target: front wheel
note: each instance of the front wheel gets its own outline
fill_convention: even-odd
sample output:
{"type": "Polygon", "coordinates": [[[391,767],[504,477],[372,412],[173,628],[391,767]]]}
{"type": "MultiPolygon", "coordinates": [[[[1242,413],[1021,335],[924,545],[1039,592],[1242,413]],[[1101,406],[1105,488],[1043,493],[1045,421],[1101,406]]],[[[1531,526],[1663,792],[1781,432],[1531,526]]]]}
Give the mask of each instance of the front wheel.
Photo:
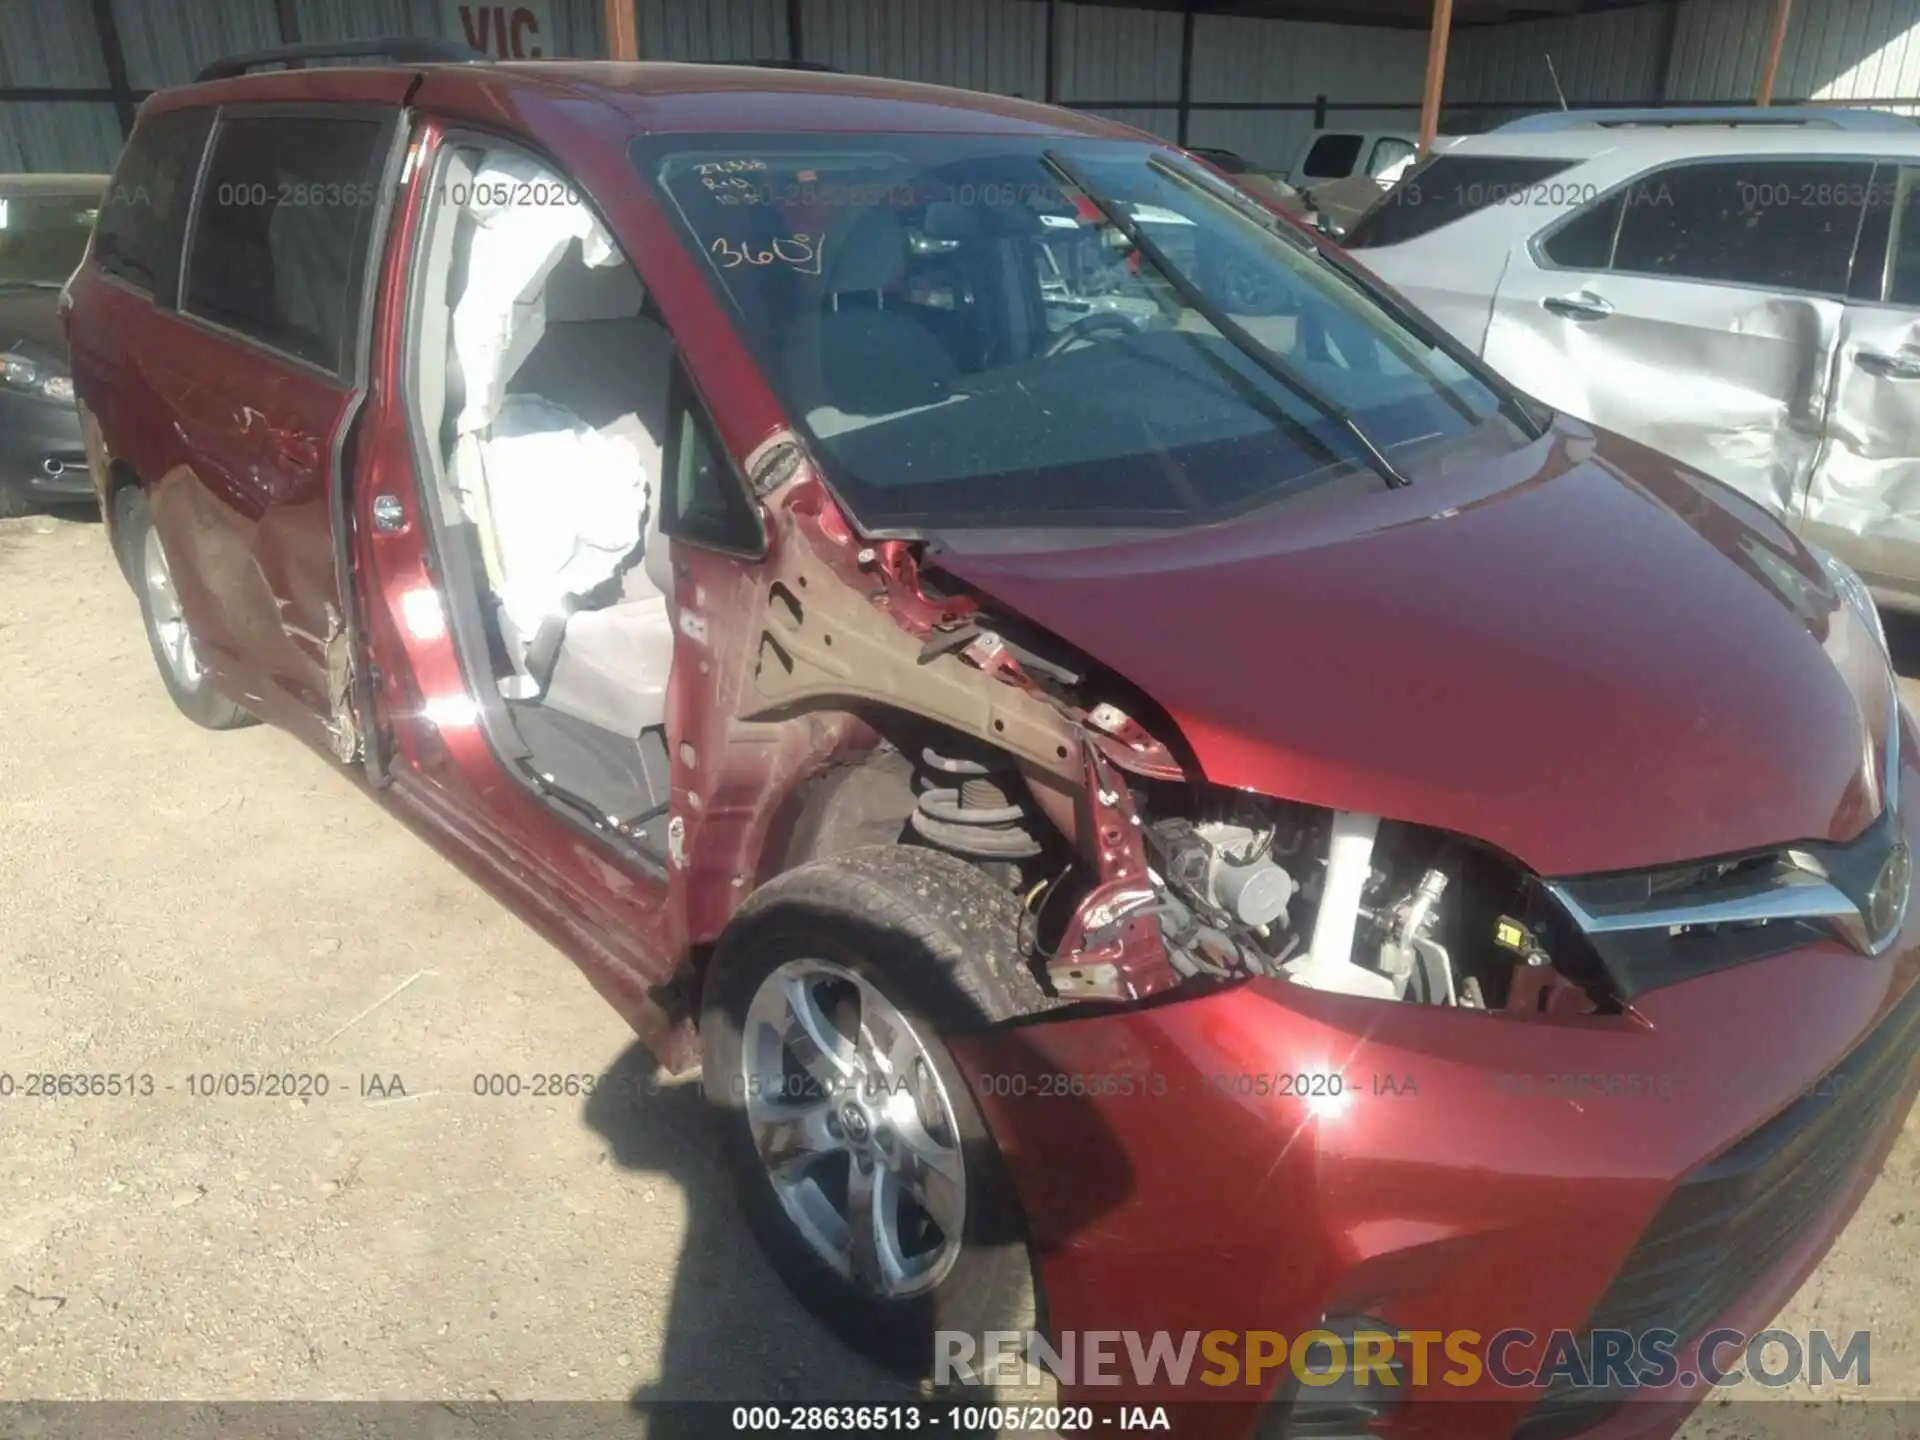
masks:
{"type": "Polygon", "coordinates": [[[944,1038],[1043,1007],[1047,999],[1016,953],[1019,903],[979,871],[951,855],[911,846],[880,846],[804,865],[780,876],[752,896],[722,938],[706,982],[701,1025],[705,1093],[723,1112],[746,1212],[772,1263],[803,1304],[851,1345],[903,1375],[927,1375],[935,1358],[935,1331],[1024,1331],[1037,1327],[1037,1291],[1021,1211],[1001,1159],[944,1038]]]}
{"type": "Polygon", "coordinates": [[[223,731],[253,723],[253,717],[219,693],[208,670],[201,663],[174,583],[172,569],[143,492],[129,488],[118,501],[124,554],[130,558],[145,629],[158,670],[175,705],[188,717],[206,728],[223,731]]]}

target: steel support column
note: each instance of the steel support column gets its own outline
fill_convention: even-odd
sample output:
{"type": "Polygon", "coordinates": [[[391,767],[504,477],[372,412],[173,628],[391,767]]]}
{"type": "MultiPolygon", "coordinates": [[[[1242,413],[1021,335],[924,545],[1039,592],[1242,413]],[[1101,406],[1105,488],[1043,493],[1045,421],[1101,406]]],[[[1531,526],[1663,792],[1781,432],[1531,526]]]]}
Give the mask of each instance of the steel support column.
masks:
{"type": "Polygon", "coordinates": [[[131,134],[137,106],[129,81],[123,50],[110,0],[93,0],[92,12],[112,100],[123,140],[131,134]]]}
{"type": "Polygon", "coordinates": [[[1421,111],[1419,145],[1421,156],[1428,153],[1438,132],[1454,0],[1434,0],[1428,59],[1421,111]]]}
{"type": "Polygon", "coordinates": [[[1188,144],[1191,106],[1193,59],[1196,19],[1192,0],[1184,0],[1177,121],[1177,141],[1183,147],[1188,144]]]}
{"type": "Polygon", "coordinates": [[[1790,22],[1793,0],[1777,0],[1767,58],[1756,100],[1758,106],[1769,106],[1772,101],[1783,52],[1784,42],[1790,22]]]}
{"type": "Polygon", "coordinates": [[[636,0],[604,0],[604,32],[607,57],[616,60],[637,60],[639,56],[637,25],[636,0]]]}

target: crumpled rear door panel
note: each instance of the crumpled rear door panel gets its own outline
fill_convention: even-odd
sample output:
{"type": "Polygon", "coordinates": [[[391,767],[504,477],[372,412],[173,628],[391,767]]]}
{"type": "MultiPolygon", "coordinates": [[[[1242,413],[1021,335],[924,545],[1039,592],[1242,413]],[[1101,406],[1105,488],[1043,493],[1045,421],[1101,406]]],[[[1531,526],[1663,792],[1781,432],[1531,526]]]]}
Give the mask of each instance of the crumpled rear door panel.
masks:
{"type": "Polygon", "coordinates": [[[1835,300],[1633,275],[1541,269],[1522,253],[1510,263],[1495,304],[1484,354],[1493,367],[1549,405],[1659,449],[1744,492],[1782,516],[1797,515],[1810,483],[1821,439],[1827,385],[1842,306],[1835,300]],[[1612,309],[1601,318],[1574,319],[1547,309],[1543,301],[1594,298],[1612,309]]]}
{"type": "Polygon", "coordinates": [[[1805,534],[1854,565],[1877,590],[1907,593],[1910,608],[1920,608],[1920,313],[1906,307],[1851,305],[1843,313],[1826,443],[1803,508],[1805,534]]]}

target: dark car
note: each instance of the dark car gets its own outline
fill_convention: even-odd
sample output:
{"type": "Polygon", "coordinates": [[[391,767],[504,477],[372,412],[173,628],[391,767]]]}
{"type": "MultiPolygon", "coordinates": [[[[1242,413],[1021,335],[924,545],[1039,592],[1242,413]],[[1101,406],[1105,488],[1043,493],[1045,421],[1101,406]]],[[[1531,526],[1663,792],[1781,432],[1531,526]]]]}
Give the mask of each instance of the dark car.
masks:
{"type": "Polygon", "coordinates": [[[0,515],[27,502],[91,502],[95,495],[87,472],[64,335],[57,311],[58,295],[84,254],[107,182],[104,175],[49,174],[0,176],[0,515]]]}
{"type": "Polygon", "coordinates": [[[1874,611],[1857,579],[1725,487],[1519,394],[1342,254],[1174,148],[1091,114],[895,81],[740,67],[548,63],[325,66],[212,80],[145,101],[67,316],[95,479],[166,687],[187,716],[216,730],[263,718],[308,741],[565,950],[674,1073],[698,1066],[766,1254],[825,1324],[903,1370],[924,1374],[1009,1332],[1120,1363],[1061,1383],[1073,1403],[1201,1394],[1216,1433],[1394,1433],[1401,1399],[1473,1398],[1421,1433],[1670,1434],[1732,1331],[1760,1331],[1846,1222],[1914,1101],[1920,953],[1908,914],[1915,748],[1874,611]],[[1125,1356],[1160,1333],[1286,1336],[1357,1358],[1347,1385],[1318,1361],[1145,1374],[1125,1356]],[[1551,1335],[1666,1336],[1673,1367],[1599,1385],[1532,1385],[1551,1335]],[[1447,1364],[1393,1350],[1401,1332],[1449,1336],[1447,1364]],[[1223,276],[1252,274],[1273,303],[1239,308],[1223,276]],[[1458,1352],[1503,1336],[1498,1366],[1458,1352]]]}

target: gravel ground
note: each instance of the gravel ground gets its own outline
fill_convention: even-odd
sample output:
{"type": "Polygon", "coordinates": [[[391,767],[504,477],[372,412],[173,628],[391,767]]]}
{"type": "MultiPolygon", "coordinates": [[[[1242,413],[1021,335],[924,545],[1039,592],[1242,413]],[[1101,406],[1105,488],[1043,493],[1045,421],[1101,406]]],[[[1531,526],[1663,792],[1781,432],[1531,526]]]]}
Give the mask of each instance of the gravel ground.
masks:
{"type": "MultiPolygon", "coordinates": [[[[210,735],[175,714],[153,670],[133,597],[113,569],[97,523],[39,515],[0,523],[0,1070],[152,1076],[153,1094],[0,1101],[0,1399],[784,1399],[895,1394],[788,1300],[744,1233],[692,1089],[671,1086],[636,1101],[476,1097],[475,1073],[635,1074],[646,1065],[623,1025],[565,960],[299,743],[265,728],[210,735]],[[326,1075],[329,1093],[298,1098],[199,1098],[189,1077],[232,1072],[326,1075]]],[[[1913,1122],[1858,1217],[1779,1321],[1786,1328],[1873,1329],[1873,1397],[1920,1398],[1915,1286],[1920,1248],[1920,1123],[1913,1122]]],[[[1754,1434],[1751,1411],[1706,1409],[1689,1436],[1754,1434]]],[[[1920,659],[1920,637],[1900,632],[1895,647],[1920,659]]]]}

